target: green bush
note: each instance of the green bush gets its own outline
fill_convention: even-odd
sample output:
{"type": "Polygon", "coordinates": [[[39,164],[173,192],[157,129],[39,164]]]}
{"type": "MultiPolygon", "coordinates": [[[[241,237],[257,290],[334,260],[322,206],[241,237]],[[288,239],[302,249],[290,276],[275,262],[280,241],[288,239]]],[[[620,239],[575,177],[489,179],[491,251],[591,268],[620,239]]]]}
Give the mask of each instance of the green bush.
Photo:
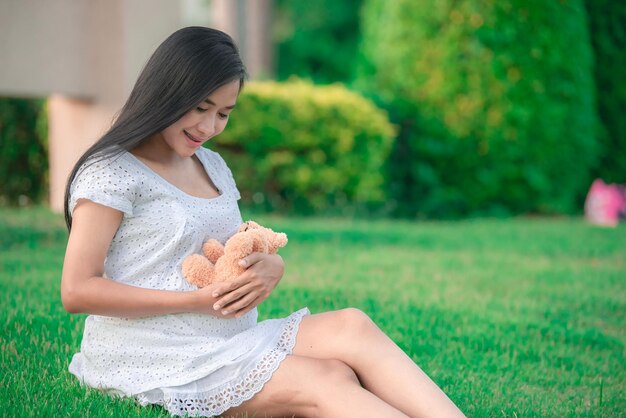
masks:
{"type": "Polygon", "coordinates": [[[47,118],[45,110],[45,101],[38,99],[0,98],[0,202],[11,205],[38,202],[46,198],[48,181],[47,130],[47,118]]]}
{"type": "Polygon", "coordinates": [[[626,67],[626,3],[618,1],[606,0],[587,0],[585,4],[588,12],[591,39],[594,51],[594,76],[597,94],[597,106],[600,122],[598,137],[601,144],[600,158],[593,174],[609,182],[615,182],[626,183],[626,118],[624,114],[626,107],[626,79],[624,75],[626,67]]]}
{"type": "Polygon", "coordinates": [[[385,205],[386,199],[383,167],[391,148],[395,132],[385,113],[369,101],[340,85],[316,86],[304,81],[292,80],[286,83],[268,82],[251,82],[244,88],[227,129],[210,146],[223,155],[234,173],[245,204],[255,205],[259,208],[287,213],[328,213],[340,211],[381,209],[385,205]]]}
{"type": "Polygon", "coordinates": [[[494,2],[473,0],[458,1],[366,0],[363,10],[362,63],[356,85],[373,95],[390,110],[392,120],[402,127],[391,164],[391,188],[403,215],[443,217],[474,213],[493,214],[528,212],[575,212],[582,206],[581,199],[590,183],[589,171],[596,160],[594,99],[591,73],[592,57],[582,0],[546,1],[505,0],[494,2]]]}
{"type": "Polygon", "coordinates": [[[355,59],[358,49],[358,42],[360,29],[358,12],[364,0],[345,0],[341,1],[331,0],[301,1],[276,0],[273,26],[276,49],[277,78],[283,81],[294,75],[320,83],[339,82],[349,82],[352,78],[355,59]]]}

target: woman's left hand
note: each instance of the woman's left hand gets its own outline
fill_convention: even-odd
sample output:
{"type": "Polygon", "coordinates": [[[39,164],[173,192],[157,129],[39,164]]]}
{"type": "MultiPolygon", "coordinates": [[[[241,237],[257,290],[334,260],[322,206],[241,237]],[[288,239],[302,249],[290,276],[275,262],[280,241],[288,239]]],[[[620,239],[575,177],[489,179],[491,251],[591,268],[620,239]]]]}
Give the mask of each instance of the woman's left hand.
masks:
{"type": "Polygon", "coordinates": [[[220,311],[224,315],[239,317],[244,315],[257,306],[270,295],[282,277],[284,272],[284,263],[282,257],[276,254],[252,253],[240,262],[242,266],[247,267],[246,271],[234,280],[230,282],[226,282],[216,288],[212,295],[218,299],[215,303],[213,307],[216,311],[220,311]]]}

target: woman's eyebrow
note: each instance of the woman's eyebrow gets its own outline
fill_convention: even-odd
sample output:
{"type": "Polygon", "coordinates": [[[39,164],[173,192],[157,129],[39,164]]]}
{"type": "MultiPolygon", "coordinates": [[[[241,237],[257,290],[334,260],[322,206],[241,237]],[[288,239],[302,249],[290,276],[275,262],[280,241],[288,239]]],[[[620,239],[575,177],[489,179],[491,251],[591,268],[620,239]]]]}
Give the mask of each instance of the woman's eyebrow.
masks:
{"type": "MultiPolygon", "coordinates": [[[[203,101],[211,105],[216,106],[216,105],[213,101],[209,99],[206,99],[203,101]]],[[[232,109],[236,106],[234,105],[230,105],[232,106],[225,106],[226,109],[232,109]]]]}

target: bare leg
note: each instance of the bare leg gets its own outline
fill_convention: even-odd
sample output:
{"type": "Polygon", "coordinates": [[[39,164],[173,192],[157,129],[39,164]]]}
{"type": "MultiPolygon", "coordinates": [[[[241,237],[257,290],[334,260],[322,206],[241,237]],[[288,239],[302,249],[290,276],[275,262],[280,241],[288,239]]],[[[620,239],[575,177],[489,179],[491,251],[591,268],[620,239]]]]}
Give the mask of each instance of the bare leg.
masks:
{"type": "Polygon", "coordinates": [[[340,360],[352,368],[365,388],[384,401],[412,417],[464,417],[462,413],[454,404],[422,370],[362,312],[356,309],[344,309],[305,317],[300,326],[293,354],[313,358],[340,360]]]}
{"type": "Polygon", "coordinates": [[[366,417],[406,418],[407,416],[378,398],[373,394],[362,387],[352,369],[342,362],[337,360],[316,359],[292,355],[286,358],[260,392],[238,407],[233,408],[223,415],[230,417],[245,413],[249,417],[287,417],[298,416],[307,417],[342,418],[347,416],[366,417]]]}

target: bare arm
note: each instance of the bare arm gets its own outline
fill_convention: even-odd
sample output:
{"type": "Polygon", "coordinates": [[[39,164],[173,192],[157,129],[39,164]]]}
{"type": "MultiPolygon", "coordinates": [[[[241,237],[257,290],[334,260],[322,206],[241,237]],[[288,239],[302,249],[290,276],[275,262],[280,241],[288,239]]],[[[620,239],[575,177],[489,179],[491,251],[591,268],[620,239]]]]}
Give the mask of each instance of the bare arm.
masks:
{"type": "Polygon", "coordinates": [[[212,294],[215,286],[209,286],[196,291],[185,292],[145,289],[120,283],[103,277],[104,262],[111,242],[122,220],[122,212],[82,198],[74,209],[72,227],[67,246],[62,274],[61,295],[64,308],[71,313],[85,313],[118,317],[141,317],[186,312],[204,313],[224,317],[231,317],[235,315],[224,315],[212,308],[217,299],[212,294]]]}

